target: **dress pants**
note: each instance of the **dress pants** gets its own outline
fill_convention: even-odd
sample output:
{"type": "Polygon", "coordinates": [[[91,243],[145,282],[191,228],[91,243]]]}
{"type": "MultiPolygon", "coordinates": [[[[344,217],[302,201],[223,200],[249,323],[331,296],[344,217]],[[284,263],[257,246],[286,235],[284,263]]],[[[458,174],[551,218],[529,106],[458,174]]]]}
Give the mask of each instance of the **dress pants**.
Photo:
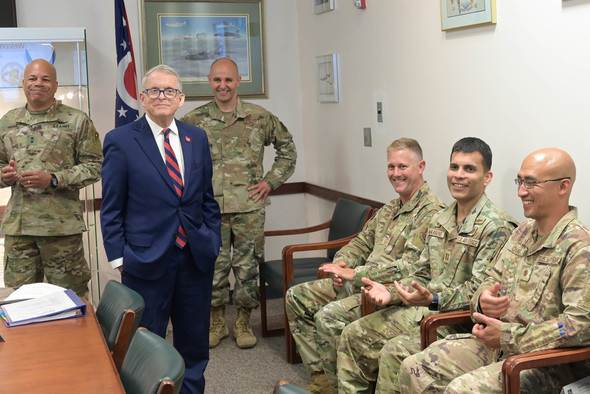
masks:
{"type": "Polygon", "coordinates": [[[174,346],[184,358],[186,367],[184,380],[180,393],[204,393],[205,387],[204,372],[209,360],[209,339],[210,309],[212,289],[212,282],[214,270],[212,264],[210,272],[199,272],[187,244],[182,250],[174,246],[167,254],[167,266],[165,275],[156,280],[145,280],[126,274],[124,269],[122,275],[122,283],[135,290],[143,296],[145,303],[145,310],[140,325],[165,338],[169,319],[172,321],[174,346]]]}

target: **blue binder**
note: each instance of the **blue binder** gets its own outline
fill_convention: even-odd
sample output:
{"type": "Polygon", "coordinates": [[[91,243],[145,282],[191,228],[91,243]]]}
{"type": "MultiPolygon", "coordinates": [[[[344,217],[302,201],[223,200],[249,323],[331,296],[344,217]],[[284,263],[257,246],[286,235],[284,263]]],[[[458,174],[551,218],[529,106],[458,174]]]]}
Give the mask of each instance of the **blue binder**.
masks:
{"type": "Polygon", "coordinates": [[[0,317],[8,327],[30,324],[85,316],[87,304],[77,296],[73,290],[68,289],[63,292],[51,294],[38,298],[0,306],[0,317]],[[52,298],[65,293],[71,302],[67,302],[64,304],[56,304],[49,312],[47,306],[49,301],[50,303],[52,298]],[[25,311],[26,318],[21,318],[16,316],[23,316],[23,311],[25,311]]]}

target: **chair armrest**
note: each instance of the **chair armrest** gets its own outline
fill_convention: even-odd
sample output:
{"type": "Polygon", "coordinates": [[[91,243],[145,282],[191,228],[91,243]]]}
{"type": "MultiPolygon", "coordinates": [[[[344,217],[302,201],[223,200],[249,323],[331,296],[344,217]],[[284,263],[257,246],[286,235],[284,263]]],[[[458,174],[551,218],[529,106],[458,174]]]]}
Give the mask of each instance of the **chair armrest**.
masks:
{"type": "Polygon", "coordinates": [[[337,248],[344,246],[350,242],[357,234],[355,234],[348,237],[324,242],[311,243],[291,245],[285,246],[282,252],[283,269],[284,283],[288,283],[292,282],[294,278],[293,261],[293,254],[296,252],[337,248]]]}
{"type": "Polygon", "coordinates": [[[320,270],[320,268],[324,265],[329,263],[323,263],[325,264],[321,264],[319,268],[318,266],[317,277],[318,280],[322,279],[326,279],[330,278],[330,274],[326,272],[320,270]]]}
{"type": "Polygon", "coordinates": [[[136,315],[135,311],[129,309],[124,311],[123,317],[117,333],[117,334],[111,353],[116,367],[118,372],[120,373],[121,369],[127,349],[129,345],[129,340],[131,336],[136,315]]]}
{"type": "Polygon", "coordinates": [[[275,230],[265,231],[264,234],[266,236],[273,236],[292,235],[309,233],[327,229],[331,226],[332,221],[330,219],[329,221],[313,226],[302,228],[295,229],[275,230]]]}
{"type": "Polygon", "coordinates": [[[472,322],[470,312],[469,310],[459,310],[461,311],[456,311],[434,314],[424,317],[421,323],[421,341],[422,349],[424,349],[437,340],[437,327],[445,325],[451,325],[471,323],[472,322]]]}
{"type": "Polygon", "coordinates": [[[515,355],[507,358],[504,362],[502,367],[503,381],[503,393],[520,393],[520,372],[527,369],[551,366],[559,364],[570,363],[590,359],[590,347],[582,347],[580,348],[561,348],[515,355]]]}
{"type": "Polygon", "coordinates": [[[367,296],[363,293],[361,293],[361,316],[365,316],[374,313],[376,309],[377,305],[370,301],[369,297],[367,296]]]}
{"type": "MultiPolygon", "coordinates": [[[[372,302],[364,293],[361,293],[361,316],[365,316],[375,312],[377,305],[372,302]]],[[[393,283],[384,283],[385,288],[393,285],[393,283]]]]}

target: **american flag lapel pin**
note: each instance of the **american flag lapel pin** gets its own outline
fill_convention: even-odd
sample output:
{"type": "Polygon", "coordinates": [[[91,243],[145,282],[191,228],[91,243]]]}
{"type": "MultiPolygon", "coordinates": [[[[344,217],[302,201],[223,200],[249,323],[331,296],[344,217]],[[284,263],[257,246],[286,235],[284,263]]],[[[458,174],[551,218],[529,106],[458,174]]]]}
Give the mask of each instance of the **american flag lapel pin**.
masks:
{"type": "Polygon", "coordinates": [[[190,137],[186,136],[185,137],[186,141],[189,142],[191,141],[190,137]]]}

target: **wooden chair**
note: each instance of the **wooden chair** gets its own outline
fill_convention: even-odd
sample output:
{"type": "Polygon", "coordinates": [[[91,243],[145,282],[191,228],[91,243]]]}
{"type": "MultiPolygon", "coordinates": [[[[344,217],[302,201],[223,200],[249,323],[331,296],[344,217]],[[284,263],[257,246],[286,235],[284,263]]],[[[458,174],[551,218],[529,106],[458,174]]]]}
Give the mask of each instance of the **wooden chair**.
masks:
{"type": "Polygon", "coordinates": [[[338,250],[356,236],[373,212],[371,207],[351,200],[339,199],[336,204],[331,220],[321,224],[305,228],[287,230],[269,231],[265,232],[265,236],[271,236],[303,234],[329,229],[328,240],[324,242],[290,245],[284,247],[281,260],[263,261],[260,265],[260,294],[262,337],[285,334],[286,342],[287,361],[291,363],[301,362],[297,354],[295,343],[290,333],[286,314],[284,318],[284,328],[270,330],[268,326],[265,283],[276,292],[284,296],[288,288],[294,285],[316,279],[318,268],[322,263],[331,262],[334,256],[338,250]],[[327,255],[320,257],[294,258],[294,253],[305,251],[316,251],[325,250],[327,255]]]}
{"type": "Polygon", "coordinates": [[[118,371],[120,371],[130,341],[138,326],[144,312],[145,304],[141,295],[117,281],[109,281],[105,287],[104,291],[97,307],[96,315],[118,371]]]}
{"type": "Polygon", "coordinates": [[[132,340],[121,369],[120,377],[127,394],[177,394],[180,390],[184,378],[185,366],[183,358],[173,346],[163,338],[142,327],[137,330],[132,340]]]}
{"type": "MultiPolygon", "coordinates": [[[[582,361],[590,359],[590,347],[583,347],[579,348],[561,348],[548,350],[515,355],[508,357],[504,362],[502,368],[502,390],[504,394],[516,394],[520,393],[520,372],[527,369],[546,367],[561,364],[582,361]]],[[[457,311],[452,312],[430,315],[423,319],[421,325],[421,333],[422,347],[425,348],[437,339],[436,334],[436,328],[442,325],[457,324],[463,324],[471,322],[470,311],[457,311]]]]}

